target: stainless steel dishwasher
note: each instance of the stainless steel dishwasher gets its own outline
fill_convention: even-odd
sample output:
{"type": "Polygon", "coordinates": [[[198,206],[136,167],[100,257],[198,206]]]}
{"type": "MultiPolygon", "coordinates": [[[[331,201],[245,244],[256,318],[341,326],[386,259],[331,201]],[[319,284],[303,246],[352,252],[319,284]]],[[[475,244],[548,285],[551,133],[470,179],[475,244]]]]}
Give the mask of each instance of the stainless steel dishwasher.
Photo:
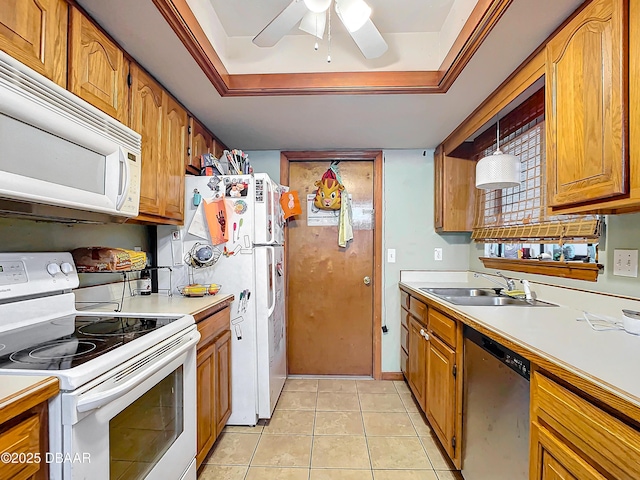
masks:
{"type": "Polygon", "coordinates": [[[529,440],[529,396],[530,362],[524,358],[486,336],[465,325],[464,334],[464,400],[462,470],[465,480],[528,480],[529,440]]]}

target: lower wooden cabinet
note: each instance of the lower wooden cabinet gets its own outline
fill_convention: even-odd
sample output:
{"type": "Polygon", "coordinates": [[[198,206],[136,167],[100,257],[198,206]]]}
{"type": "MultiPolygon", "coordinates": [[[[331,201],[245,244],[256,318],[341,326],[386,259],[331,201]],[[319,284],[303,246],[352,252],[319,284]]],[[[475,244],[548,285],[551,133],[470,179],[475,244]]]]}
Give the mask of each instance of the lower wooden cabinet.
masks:
{"type": "Polygon", "coordinates": [[[535,371],[531,383],[530,478],[535,480],[568,479],[591,480],[627,480],[640,478],[640,431],[551,379],[537,371],[535,371]]]}
{"type": "Polygon", "coordinates": [[[197,323],[201,335],[201,339],[198,345],[197,358],[197,446],[196,464],[199,468],[222,431],[231,413],[231,347],[230,320],[230,308],[227,307],[197,323]]]}
{"type": "Polygon", "coordinates": [[[455,423],[457,399],[456,394],[456,352],[433,335],[430,335],[427,363],[426,414],[436,434],[440,439],[444,447],[451,458],[455,458],[455,423]]]}
{"type": "Polygon", "coordinates": [[[462,430],[462,381],[461,368],[463,355],[462,348],[462,329],[456,320],[445,315],[403,291],[401,295],[401,333],[407,327],[406,339],[407,351],[403,339],[400,353],[402,363],[406,354],[406,365],[403,369],[407,383],[448,455],[458,469],[461,465],[460,439],[462,430]]]}
{"type": "Polygon", "coordinates": [[[409,350],[407,371],[408,369],[408,383],[413,393],[421,407],[425,409],[427,381],[428,341],[427,328],[414,318],[410,316],[409,323],[408,344],[409,350]]]}

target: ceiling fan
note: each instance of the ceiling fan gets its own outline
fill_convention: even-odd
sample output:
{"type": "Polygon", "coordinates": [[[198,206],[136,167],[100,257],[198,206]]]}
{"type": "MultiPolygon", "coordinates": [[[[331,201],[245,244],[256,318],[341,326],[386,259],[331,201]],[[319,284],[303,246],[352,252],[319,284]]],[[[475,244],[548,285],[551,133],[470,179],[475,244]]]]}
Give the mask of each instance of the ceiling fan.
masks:
{"type": "Polygon", "coordinates": [[[261,47],[272,47],[293,28],[296,24],[300,23],[299,29],[323,39],[327,17],[329,14],[329,39],[331,34],[330,15],[330,9],[332,1],[336,13],[365,58],[369,59],[378,58],[387,51],[388,47],[382,36],[370,18],[371,8],[362,0],[294,0],[286,7],[253,39],[253,43],[261,47]]]}

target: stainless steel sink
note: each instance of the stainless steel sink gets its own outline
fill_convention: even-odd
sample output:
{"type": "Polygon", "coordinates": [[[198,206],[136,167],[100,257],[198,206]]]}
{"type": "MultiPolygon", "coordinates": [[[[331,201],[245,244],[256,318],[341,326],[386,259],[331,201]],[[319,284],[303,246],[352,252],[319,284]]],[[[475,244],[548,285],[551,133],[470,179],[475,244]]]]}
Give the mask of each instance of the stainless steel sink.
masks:
{"type": "Polygon", "coordinates": [[[421,288],[421,290],[439,297],[448,302],[456,305],[473,306],[503,306],[556,307],[557,305],[537,300],[528,300],[501,295],[495,289],[489,288],[421,288]]]}
{"type": "Polygon", "coordinates": [[[455,305],[476,306],[512,306],[535,307],[557,307],[557,305],[537,300],[527,300],[518,298],[514,298],[506,296],[489,296],[479,297],[457,296],[441,296],[442,299],[455,305]]]}
{"type": "Polygon", "coordinates": [[[420,290],[430,293],[437,296],[458,297],[484,297],[488,296],[497,297],[498,295],[494,289],[490,288],[421,288],[420,290]]]}

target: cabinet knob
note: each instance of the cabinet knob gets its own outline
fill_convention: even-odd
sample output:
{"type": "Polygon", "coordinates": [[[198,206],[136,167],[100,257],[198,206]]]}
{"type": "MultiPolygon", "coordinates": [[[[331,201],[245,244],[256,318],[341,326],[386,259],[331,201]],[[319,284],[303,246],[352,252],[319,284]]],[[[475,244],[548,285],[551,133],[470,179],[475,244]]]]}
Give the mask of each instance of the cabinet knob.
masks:
{"type": "Polygon", "coordinates": [[[426,339],[424,340],[429,340],[429,336],[427,332],[424,329],[420,329],[420,335],[424,337],[426,339]]]}

